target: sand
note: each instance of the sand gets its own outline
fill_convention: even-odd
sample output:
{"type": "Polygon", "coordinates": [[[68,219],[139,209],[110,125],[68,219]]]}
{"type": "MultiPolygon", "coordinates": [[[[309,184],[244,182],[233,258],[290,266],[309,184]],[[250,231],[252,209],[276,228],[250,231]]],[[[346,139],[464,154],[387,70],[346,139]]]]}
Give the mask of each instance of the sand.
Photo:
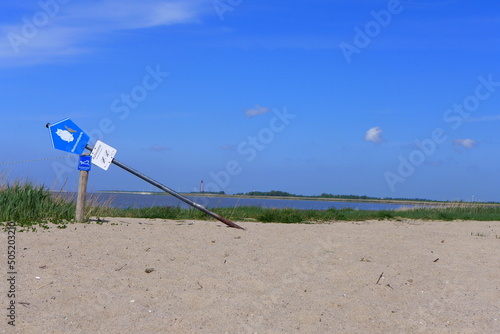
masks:
{"type": "MultiPolygon", "coordinates": [[[[233,229],[214,221],[179,221],[113,218],[103,224],[71,224],[65,229],[53,228],[16,234],[16,327],[8,326],[6,316],[1,316],[0,333],[384,333],[500,333],[500,222],[455,221],[451,222],[397,221],[337,222],[319,224],[266,224],[251,222],[239,222],[247,231],[233,229]]],[[[7,314],[8,301],[6,292],[7,234],[0,232],[2,255],[2,291],[0,299],[3,314],[7,314]]]]}

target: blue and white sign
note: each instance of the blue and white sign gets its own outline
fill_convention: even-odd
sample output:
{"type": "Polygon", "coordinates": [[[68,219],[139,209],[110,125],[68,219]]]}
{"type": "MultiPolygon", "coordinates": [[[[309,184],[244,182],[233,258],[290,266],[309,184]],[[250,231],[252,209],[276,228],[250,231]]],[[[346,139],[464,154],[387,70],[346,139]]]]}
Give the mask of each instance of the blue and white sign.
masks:
{"type": "Polygon", "coordinates": [[[92,157],[89,155],[81,155],[79,161],[78,166],[78,170],[83,171],[90,171],[91,167],[91,163],[92,157]]]}
{"type": "Polygon", "coordinates": [[[85,133],[72,121],[68,118],[60,121],[49,126],[53,147],[57,149],[76,154],[81,155],[84,151],[86,146],[90,139],[90,137],[85,133]]]}

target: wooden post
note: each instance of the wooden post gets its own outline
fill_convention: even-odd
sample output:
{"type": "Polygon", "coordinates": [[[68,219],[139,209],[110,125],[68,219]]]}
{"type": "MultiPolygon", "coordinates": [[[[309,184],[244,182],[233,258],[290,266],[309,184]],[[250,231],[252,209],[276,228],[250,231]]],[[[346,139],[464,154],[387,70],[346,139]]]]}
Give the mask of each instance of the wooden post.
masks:
{"type": "Polygon", "coordinates": [[[79,224],[80,223],[84,222],[85,219],[84,214],[85,208],[86,192],[88,179],[89,171],[80,170],[79,184],[78,191],[76,210],[76,220],[79,224]]]}

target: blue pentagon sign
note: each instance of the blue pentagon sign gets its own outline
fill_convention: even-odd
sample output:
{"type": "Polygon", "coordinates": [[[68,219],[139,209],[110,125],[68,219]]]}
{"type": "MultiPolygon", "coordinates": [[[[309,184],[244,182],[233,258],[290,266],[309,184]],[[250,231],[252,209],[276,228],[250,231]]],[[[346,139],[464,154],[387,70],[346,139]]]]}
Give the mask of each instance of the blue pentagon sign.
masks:
{"type": "Polygon", "coordinates": [[[92,157],[89,155],[81,155],[79,159],[78,168],[78,170],[83,171],[90,171],[91,167],[91,163],[92,157]]]}
{"type": "Polygon", "coordinates": [[[57,149],[76,154],[81,155],[84,151],[86,146],[90,139],[90,137],[84,132],[72,121],[68,118],[60,121],[49,126],[53,147],[57,149]]]}

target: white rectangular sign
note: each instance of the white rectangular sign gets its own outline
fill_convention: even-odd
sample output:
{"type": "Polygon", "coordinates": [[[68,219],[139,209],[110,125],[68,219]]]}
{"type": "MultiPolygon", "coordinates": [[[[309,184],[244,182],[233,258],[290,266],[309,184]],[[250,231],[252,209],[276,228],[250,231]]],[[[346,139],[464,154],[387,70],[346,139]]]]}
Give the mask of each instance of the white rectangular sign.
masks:
{"type": "Polygon", "coordinates": [[[92,159],[92,164],[93,164],[105,170],[107,170],[113,159],[116,154],[117,150],[106,144],[98,140],[95,145],[91,153],[92,159]]]}

